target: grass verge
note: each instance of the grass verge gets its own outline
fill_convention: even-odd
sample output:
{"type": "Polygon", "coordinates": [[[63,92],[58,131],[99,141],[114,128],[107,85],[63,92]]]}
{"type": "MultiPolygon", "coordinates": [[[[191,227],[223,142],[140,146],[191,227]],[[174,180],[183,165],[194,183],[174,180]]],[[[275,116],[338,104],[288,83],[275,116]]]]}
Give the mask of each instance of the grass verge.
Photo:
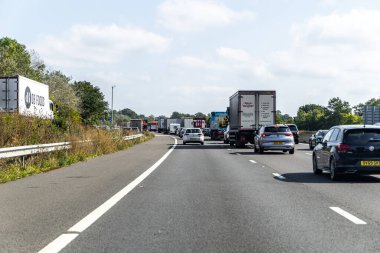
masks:
{"type": "Polygon", "coordinates": [[[16,180],[27,176],[44,172],[62,167],[99,156],[115,152],[126,149],[135,145],[149,140],[155,137],[153,134],[146,132],[143,137],[128,141],[123,140],[122,138],[125,134],[120,131],[107,131],[99,129],[90,129],[81,130],[81,136],[78,135],[71,138],[72,148],[68,150],[64,150],[53,152],[33,155],[25,158],[23,166],[23,158],[0,159],[0,183],[16,180]]]}

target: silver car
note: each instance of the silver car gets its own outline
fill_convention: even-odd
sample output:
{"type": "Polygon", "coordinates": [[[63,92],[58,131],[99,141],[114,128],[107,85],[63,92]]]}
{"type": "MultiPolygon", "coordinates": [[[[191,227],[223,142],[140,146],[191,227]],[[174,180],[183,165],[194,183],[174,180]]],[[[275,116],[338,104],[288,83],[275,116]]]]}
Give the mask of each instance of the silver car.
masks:
{"type": "Polygon", "coordinates": [[[280,124],[275,125],[269,125],[261,127],[257,134],[256,133],[254,144],[254,148],[255,152],[259,152],[262,153],[266,150],[282,150],[285,154],[288,150],[290,154],[294,154],[294,146],[295,144],[292,132],[291,131],[288,126],[280,124]]]}
{"type": "Polygon", "coordinates": [[[204,134],[203,134],[201,129],[199,128],[187,128],[182,138],[183,142],[183,145],[185,145],[188,143],[199,143],[202,145],[204,145],[204,134]]]}

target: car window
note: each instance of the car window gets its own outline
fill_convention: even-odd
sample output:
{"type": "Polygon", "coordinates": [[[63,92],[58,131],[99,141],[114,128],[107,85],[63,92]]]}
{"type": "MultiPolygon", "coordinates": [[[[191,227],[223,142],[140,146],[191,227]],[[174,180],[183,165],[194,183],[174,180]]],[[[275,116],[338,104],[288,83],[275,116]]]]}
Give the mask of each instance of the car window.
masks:
{"type": "Polygon", "coordinates": [[[186,133],[201,133],[201,130],[199,129],[188,129],[187,128],[186,133]]]}
{"type": "Polygon", "coordinates": [[[330,138],[334,129],[332,129],[324,136],[323,141],[323,142],[328,141],[329,141],[330,138]]]}
{"type": "Polygon", "coordinates": [[[280,127],[265,127],[264,133],[265,132],[290,132],[290,129],[288,127],[282,126],[280,127]]]}
{"type": "Polygon", "coordinates": [[[288,125],[288,127],[289,127],[291,131],[298,131],[297,127],[294,125],[288,125]]]}
{"type": "Polygon", "coordinates": [[[345,134],[343,142],[349,144],[367,144],[370,142],[380,142],[380,129],[351,129],[353,130],[348,130],[345,134]]]}
{"type": "Polygon", "coordinates": [[[337,141],[340,131],[340,129],[334,129],[334,130],[331,136],[330,141],[337,141]]]}

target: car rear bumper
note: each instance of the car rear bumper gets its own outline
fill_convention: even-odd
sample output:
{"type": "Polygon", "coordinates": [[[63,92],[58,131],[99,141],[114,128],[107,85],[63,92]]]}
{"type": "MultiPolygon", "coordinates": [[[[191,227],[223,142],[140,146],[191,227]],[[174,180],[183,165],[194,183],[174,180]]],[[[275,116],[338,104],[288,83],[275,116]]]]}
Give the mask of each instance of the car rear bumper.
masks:
{"type": "Polygon", "coordinates": [[[294,144],[292,143],[286,143],[282,145],[278,145],[271,143],[262,143],[261,148],[265,150],[289,150],[294,149],[294,144]]]}
{"type": "Polygon", "coordinates": [[[375,161],[380,162],[380,159],[349,159],[351,160],[337,161],[336,164],[336,169],[337,173],[348,173],[369,174],[380,174],[380,166],[363,166],[361,165],[361,161],[375,161]]]}

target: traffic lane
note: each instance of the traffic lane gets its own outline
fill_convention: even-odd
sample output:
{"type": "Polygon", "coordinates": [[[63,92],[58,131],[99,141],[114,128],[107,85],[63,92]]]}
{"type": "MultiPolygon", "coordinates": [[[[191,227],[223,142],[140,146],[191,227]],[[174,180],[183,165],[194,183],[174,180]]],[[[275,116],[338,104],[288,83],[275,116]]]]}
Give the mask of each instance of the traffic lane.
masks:
{"type": "Polygon", "coordinates": [[[367,176],[355,175],[343,175],[339,181],[331,181],[327,172],[320,175],[314,175],[312,171],[312,153],[306,145],[296,145],[296,151],[294,155],[284,154],[281,152],[272,152],[268,151],[263,154],[254,153],[252,149],[232,149],[236,152],[250,160],[256,161],[262,165],[267,167],[278,173],[286,178],[286,182],[293,183],[303,184],[313,190],[338,203],[347,209],[359,214],[367,219],[380,224],[380,179],[378,175],[367,176]]]}
{"type": "Polygon", "coordinates": [[[178,145],[171,156],[165,160],[161,166],[125,198],[65,248],[62,252],[276,252],[343,251],[347,252],[372,251],[379,248],[377,226],[357,226],[331,211],[329,207],[336,204],[302,184],[290,184],[275,180],[271,175],[272,171],[257,164],[252,164],[242,156],[238,156],[233,152],[228,152],[225,145],[178,145]],[[356,238],[348,241],[347,238],[356,238]]]}
{"type": "Polygon", "coordinates": [[[150,141],[137,145],[127,150],[93,159],[63,168],[0,185],[0,219],[3,223],[0,227],[0,248],[13,252],[33,252],[41,249],[74,224],[143,172],[165,153],[169,144],[173,143],[173,139],[166,137],[157,137],[150,141]]]}

